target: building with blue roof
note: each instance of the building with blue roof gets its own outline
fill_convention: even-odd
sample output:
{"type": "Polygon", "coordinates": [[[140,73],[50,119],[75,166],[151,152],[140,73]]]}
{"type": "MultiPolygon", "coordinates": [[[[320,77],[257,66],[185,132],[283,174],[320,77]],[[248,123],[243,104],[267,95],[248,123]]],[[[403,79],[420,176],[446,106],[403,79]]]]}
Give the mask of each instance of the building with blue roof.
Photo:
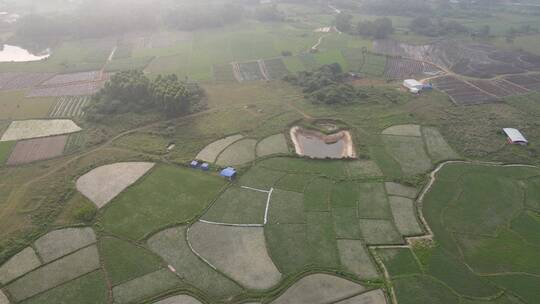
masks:
{"type": "Polygon", "coordinates": [[[228,178],[230,180],[231,180],[235,177],[237,173],[235,169],[231,167],[227,167],[220,172],[220,176],[228,178]]]}

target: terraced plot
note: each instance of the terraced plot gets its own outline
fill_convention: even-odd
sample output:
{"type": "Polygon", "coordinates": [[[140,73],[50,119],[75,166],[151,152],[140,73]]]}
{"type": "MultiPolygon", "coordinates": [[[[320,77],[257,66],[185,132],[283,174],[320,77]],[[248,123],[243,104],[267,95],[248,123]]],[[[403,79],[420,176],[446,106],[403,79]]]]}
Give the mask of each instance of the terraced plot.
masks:
{"type": "Polygon", "coordinates": [[[235,142],[243,138],[243,136],[238,134],[239,135],[234,135],[221,139],[209,144],[202,150],[197,154],[196,159],[197,159],[209,162],[215,162],[219,154],[229,146],[235,142]]]}

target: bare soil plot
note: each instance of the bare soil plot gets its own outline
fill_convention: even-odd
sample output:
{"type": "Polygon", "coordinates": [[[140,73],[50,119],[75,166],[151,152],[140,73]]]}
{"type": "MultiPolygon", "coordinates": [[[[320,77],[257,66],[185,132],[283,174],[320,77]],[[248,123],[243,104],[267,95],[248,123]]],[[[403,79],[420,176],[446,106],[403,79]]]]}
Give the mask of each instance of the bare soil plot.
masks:
{"type": "Polygon", "coordinates": [[[0,304],[10,304],[9,300],[5,294],[0,290],[0,304]]]}
{"type": "Polygon", "coordinates": [[[265,80],[265,77],[262,72],[258,61],[252,61],[250,62],[238,63],[239,71],[239,73],[241,81],[254,81],[265,80]]]}
{"type": "Polygon", "coordinates": [[[96,236],[92,228],[88,227],[84,228],[69,228],[52,231],[36,240],[34,244],[38,253],[45,263],[49,262],[63,256],[96,242],[96,236]]]}
{"type": "Polygon", "coordinates": [[[259,290],[268,289],[278,284],[281,279],[281,274],[276,267],[268,254],[266,246],[264,232],[262,227],[249,227],[225,226],[196,222],[189,230],[189,241],[194,251],[208,261],[219,270],[241,284],[246,288],[259,290]]]}
{"type": "Polygon", "coordinates": [[[76,183],[77,190],[93,202],[100,208],[104,206],[124,190],[135,182],[153,167],[155,163],[137,162],[126,162],[124,163],[118,163],[102,166],[92,170],[79,178],[76,183]]]}
{"type": "Polygon", "coordinates": [[[13,121],[3,135],[0,141],[9,141],[27,139],[57,135],[68,134],[83,130],[71,120],[64,120],[58,119],[56,120],[31,120],[13,121]]]}
{"type": "Polygon", "coordinates": [[[219,154],[229,146],[235,142],[243,138],[243,136],[239,134],[235,135],[232,135],[214,142],[208,145],[202,150],[197,154],[196,159],[197,159],[209,162],[215,162],[219,154]]]}
{"type": "Polygon", "coordinates": [[[505,89],[506,88],[501,86],[495,81],[497,80],[470,80],[471,84],[472,84],[480,89],[498,97],[501,98],[513,95],[515,95],[515,94],[511,89],[510,91],[505,89]]]}
{"type": "Polygon", "coordinates": [[[385,135],[408,136],[414,136],[418,137],[422,136],[421,129],[419,125],[409,124],[407,125],[398,125],[392,126],[382,131],[382,134],[385,135]]]}
{"type": "Polygon", "coordinates": [[[114,287],[113,292],[114,302],[119,304],[130,303],[161,293],[178,286],[181,284],[180,279],[173,273],[167,269],[161,269],[132,280],[114,287]]]}
{"type": "Polygon", "coordinates": [[[59,74],[41,83],[41,86],[54,86],[70,84],[74,83],[87,82],[93,82],[101,79],[102,75],[101,71],[91,71],[87,72],[83,72],[64,74],[59,74]]]}
{"type": "Polygon", "coordinates": [[[366,244],[371,245],[378,245],[399,244],[403,244],[403,239],[401,235],[390,220],[359,219],[359,223],[362,234],[366,244]]]}
{"type": "Polygon", "coordinates": [[[420,75],[431,75],[429,76],[438,75],[444,72],[435,66],[435,65],[420,61],[415,60],[398,58],[391,57],[387,59],[384,74],[385,77],[391,79],[402,79],[413,78],[420,75]]]}
{"type": "Polygon", "coordinates": [[[277,80],[281,79],[287,75],[289,74],[289,72],[282,59],[280,58],[276,58],[267,60],[264,61],[267,71],[268,75],[270,79],[277,79],[277,80]]]}
{"type": "Polygon", "coordinates": [[[265,138],[258,143],[256,149],[256,153],[258,157],[268,156],[274,154],[285,154],[289,152],[286,137],[282,134],[277,134],[265,138]]]}
{"type": "Polygon", "coordinates": [[[513,75],[509,76],[506,76],[505,79],[506,80],[514,84],[527,89],[536,91],[540,90],[540,79],[527,75],[513,75]]]}
{"type": "Polygon", "coordinates": [[[446,76],[434,79],[433,78],[433,83],[436,88],[446,93],[455,104],[460,105],[465,105],[480,104],[494,102],[498,101],[499,99],[497,96],[490,95],[471,85],[453,76],[446,76]]]}
{"type": "Polygon", "coordinates": [[[431,161],[424,148],[424,143],[421,137],[401,136],[383,135],[383,142],[385,143],[387,151],[397,160],[401,167],[403,172],[408,175],[413,175],[423,173],[429,170],[432,165],[431,161]]]}
{"type": "Polygon", "coordinates": [[[59,135],[61,136],[56,136],[19,141],[15,146],[7,162],[8,165],[16,165],[29,163],[41,160],[44,160],[60,156],[62,155],[67,141],[67,135],[59,135]]]}
{"type": "Polygon", "coordinates": [[[295,283],[275,300],[270,303],[275,304],[284,304],[288,303],[303,304],[321,304],[332,303],[359,293],[365,290],[363,286],[338,277],[326,274],[313,274],[302,278],[295,283]]]}
{"type": "Polygon", "coordinates": [[[359,186],[358,215],[359,218],[370,219],[391,219],[392,216],[388,200],[383,183],[360,183],[359,186]]]}
{"type": "Polygon", "coordinates": [[[393,196],[389,196],[389,200],[391,209],[394,217],[394,221],[397,228],[402,235],[407,236],[411,236],[423,234],[423,230],[420,225],[417,218],[416,213],[416,208],[414,203],[411,199],[403,197],[393,196]]]}
{"type": "Polygon", "coordinates": [[[431,127],[425,127],[421,130],[423,131],[424,139],[427,149],[427,151],[433,161],[437,162],[445,160],[457,159],[460,158],[459,156],[446,141],[437,128],[431,127]]]}
{"type": "Polygon", "coordinates": [[[380,289],[376,289],[378,290],[373,290],[359,295],[342,301],[337,302],[334,304],[385,304],[387,303],[386,298],[384,292],[380,289]]]}
{"type": "Polygon", "coordinates": [[[263,224],[268,195],[268,193],[237,187],[233,187],[227,189],[214,203],[206,213],[202,217],[203,220],[221,223],[238,224],[263,224]]]}
{"type": "Polygon", "coordinates": [[[21,90],[34,87],[47,80],[55,75],[52,73],[0,73],[0,90],[21,90]]]}
{"type": "Polygon", "coordinates": [[[227,166],[242,165],[255,160],[255,152],[257,141],[253,139],[244,139],[234,143],[225,149],[219,156],[216,163],[221,166],[227,166]]]}
{"type": "Polygon", "coordinates": [[[182,277],[185,281],[202,290],[205,290],[212,297],[221,299],[230,297],[236,295],[242,291],[241,287],[231,280],[215,270],[192,252],[187,242],[186,227],[180,226],[179,227],[171,228],[160,232],[151,237],[147,242],[150,249],[160,256],[170,265],[175,269],[178,275],[182,277]]]}
{"type": "Polygon", "coordinates": [[[35,252],[31,247],[28,247],[14,256],[1,266],[0,267],[0,283],[5,284],[27,273],[40,266],[41,262],[35,252]]]}
{"type": "Polygon", "coordinates": [[[155,304],[202,304],[202,302],[201,302],[195,298],[192,297],[187,295],[176,295],[178,296],[174,296],[152,303],[155,304]]]}
{"type": "Polygon", "coordinates": [[[90,101],[90,97],[86,96],[71,96],[73,97],[65,96],[61,96],[57,101],[51,109],[49,113],[49,117],[65,117],[69,118],[76,117],[80,117],[84,116],[84,108],[88,105],[90,101]]]}
{"type": "Polygon", "coordinates": [[[6,290],[18,301],[20,301],[45,291],[97,269],[100,267],[99,260],[98,251],[96,246],[91,246],[72,254],[29,273],[28,274],[7,286],[6,290]]]}
{"type": "Polygon", "coordinates": [[[358,240],[350,240],[342,239],[337,241],[340,258],[342,265],[349,271],[353,273],[362,279],[373,279],[379,277],[376,267],[362,241],[358,240]]]}
{"type": "Polygon", "coordinates": [[[510,82],[503,79],[495,79],[497,80],[493,80],[493,83],[498,86],[502,89],[506,90],[506,91],[511,93],[511,95],[519,95],[526,94],[530,91],[523,87],[518,86],[510,82]]]}
{"type": "Polygon", "coordinates": [[[418,192],[416,188],[403,185],[398,183],[392,182],[386,182],[385,185],[386,191],[388,195],[405,197],[413,199],[416,198],[418,192]]]}

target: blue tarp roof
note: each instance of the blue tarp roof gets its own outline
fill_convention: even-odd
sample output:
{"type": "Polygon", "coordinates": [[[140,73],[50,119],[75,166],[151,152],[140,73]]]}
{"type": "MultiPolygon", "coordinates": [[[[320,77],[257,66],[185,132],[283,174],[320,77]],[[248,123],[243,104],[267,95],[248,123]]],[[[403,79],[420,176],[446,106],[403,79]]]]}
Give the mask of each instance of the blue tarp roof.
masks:
{"type": "Polygon", "coordinates": [[[236,170],[234,168],[230,167],[223,169],[220,173],[221,176],[228,177],[232,177],[236,174],[236,170]]]}

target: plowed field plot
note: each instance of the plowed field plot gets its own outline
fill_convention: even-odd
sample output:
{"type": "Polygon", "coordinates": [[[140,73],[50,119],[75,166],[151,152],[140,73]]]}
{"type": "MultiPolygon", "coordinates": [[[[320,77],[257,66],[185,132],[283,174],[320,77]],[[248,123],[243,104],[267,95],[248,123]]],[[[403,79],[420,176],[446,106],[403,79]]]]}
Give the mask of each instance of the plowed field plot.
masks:
{"type": "Polygon", "coordinates": [[[492,81],[494,84],[511,93],[511,95],[517,95],[526,94],[530,91],[526,89],[526,88],[518,86],[510,82],[503,79],[497,79],[492,81]]]}
{"type": "Polygon", "coordinates": [[[50,78],[55,75],[52,73],[0,73],[0,90],[20,90],[30,88],[36,86],[50,78]]]}
{"type": "Polygon", "coordinates": [[[527,75],[513,75],[505,77],[505,81],[506,80],[516,85],[529,90],[540,90],[540,80],[538,77],[534,77],[527,75]]]}
{"type": "Polygon", "coordinates": [[[239,63],[238,63],[240,79],[240,81],[252,81],[265,80],[265,78],[260,68],[259,62],[255,61],[251,61],[253,62],[239,63]]]}
{"type": "Polygon", "coordinates": [[[86,105],[90,102],[90,97],[86,96],[76,96],[72,97],[64,96],[60,97],[52,108],[49,114],[49,117],[68,117],[66,118],[80,117],[84,116],[84,109],[86,105]]]}
{"type": "Polygon", "coordinates": [[[508,96],[515,95],[514,91],[509,91],[504,88],[494,81],[490,80],[472,80],[471,83],[482,90],[487,92],[500,98],[506,97],[508,96]]]}
{"type": "Polygon", "coordinates": [[[94,82],[102,79],[102,75],[101,71],[91,71],[89,72],[85,72],[65,74],[60,74],[53,77],[42,83],[41,82],[41,86],[58,86],[70,84],[74,83],[89,82],[94,82]]]}
{"type": "Polygon", "coordinates": [[[9,127],[4,133],[0,141],[9,141],[27,139],[74,133],[82,130],[73,121],[57,119],[55,120],[31,120],[15,121],[11,123],[9,127]]]}
{"type": "Polygon", "coordinates": [[[60,156],[63,154],[64,149],[67,139],[67,135],[60,135],[62,136],[57,136],[42,138],[26,140],[21,141],[16,144],[7,162],[8,165],[16,165],[34,162],[35,161],[44,160],[60,156]]]}
{"type": "Polygon", "coordinates": [[[280,58],[277,58],[273,59],[265,60],[265,64],[269,78],[272,79],[276,79],[278,80],[289,74],[289,72],[282,59],[280,58]]]}
{"type": "Polygon", "coordinates": [[[421,75],[427,75],[431,76],[440,74],[443,71],[438,68],[435,65],[419,61],[407,59],[395,58],[392,57],[387,60],[384,73],[384,77],[391,79],[403,79],[421,75]]]}
{"type": "Polygon", "coordinates": [[[499,100],[496,96],[490,95],[471,85],[452,76],[446,76],[434,79],[433,82],[436,88],[446,93],[455,104],[460,105],[466,105],[481,104],[486,103],[495,102],[499,100]]]}
{"type": "Polygon", "coordinates": [[[98,81],[94,82],[80,83],[75,83],[66,85],[47,87],[37,87],[31,90],[27,97],[45,97],[50,96],[54,97],[67,96],[76,96],[91,95],[97,93],[104,85],[106,81],[98,81]]]}

